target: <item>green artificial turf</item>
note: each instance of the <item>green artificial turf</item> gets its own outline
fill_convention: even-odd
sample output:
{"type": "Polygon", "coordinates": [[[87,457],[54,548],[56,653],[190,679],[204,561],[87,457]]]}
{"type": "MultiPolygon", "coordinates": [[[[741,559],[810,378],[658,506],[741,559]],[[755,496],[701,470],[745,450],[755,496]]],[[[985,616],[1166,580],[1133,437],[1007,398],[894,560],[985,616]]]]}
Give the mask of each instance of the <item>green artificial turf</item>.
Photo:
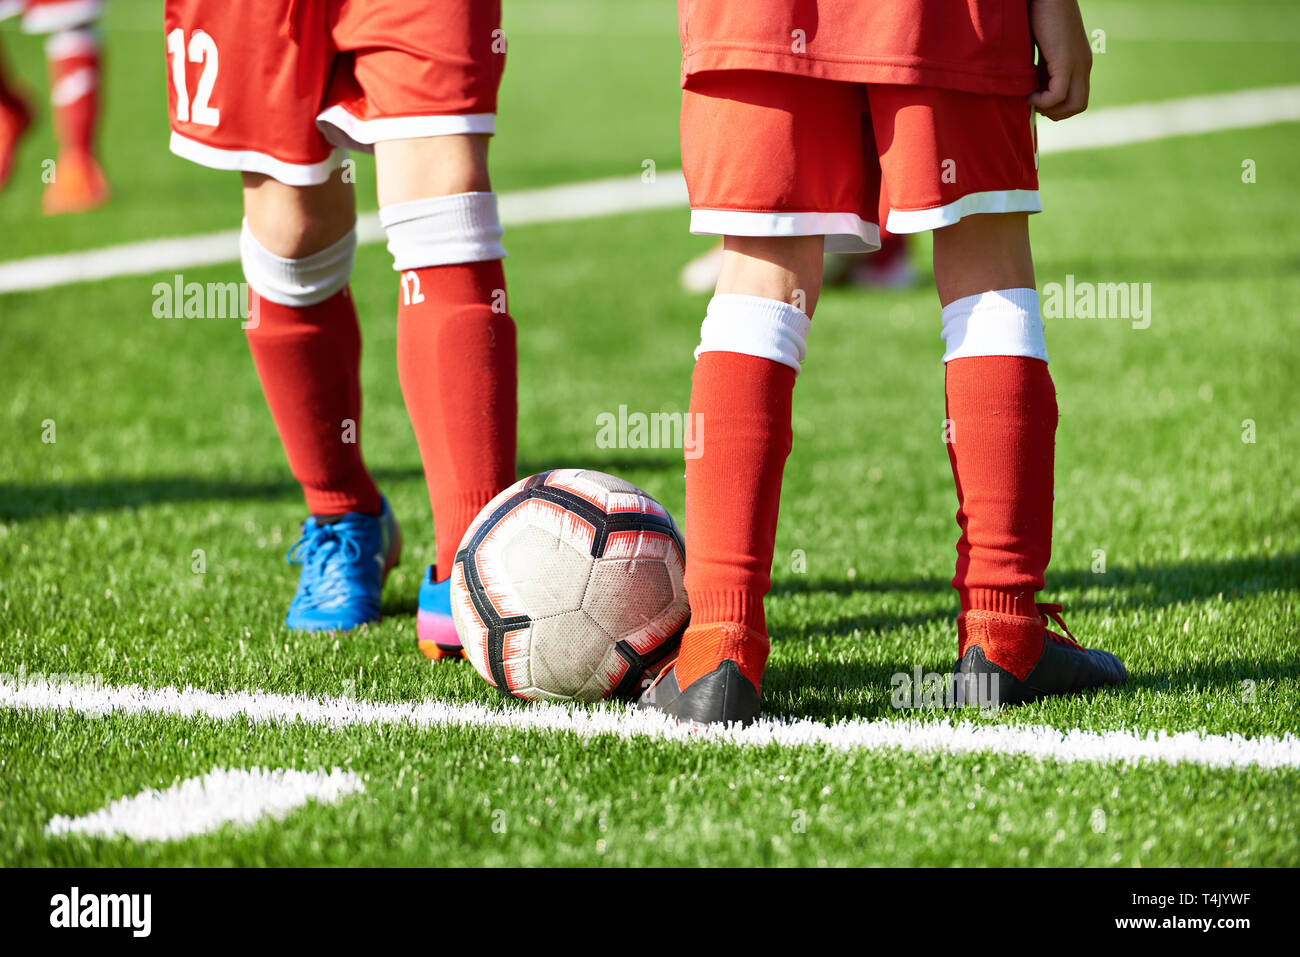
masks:
{"type": "MultiPolygon", "coordinates": [[[[0,864],[824,864],[1293,865],[1300,863],[1300,771],[1054,762],[1027,758],[670,743],[490,729],[330,728],[177,717],[0,711],[0,864]],[[366,793],[269,823],[168,843],[46,837],[46,822],[220,767],[349,768],[365,779],[366,793]]],[[[1120,654],[1132,675],[1124,688],[1005,711],[987,723],[1265,735],[1300,734],[1300,421],[1295,324],[1300,293],[1300,187],[1293,176],[1300,126],[1286,124],[1042,158],[1044,215],[1032,219],[1039,282],[1150,282],[1153,321],[1143,330],[1122,319],[1048,319],[1048,342],[1059,399],[1055,540],[1045,599],[1063,601],[1074,634],[1120,654]],[[1257,183],[1240,181],[1245,158],[1256,160],[1257,183]]],[[[414,593],[434,550],[427,494],[394,372],[396,279],[382,244],[360,249],[353,286],[364,329],[365,455],[406,531],[407,554],[387,585],[384,622],[349,636],[296,635],[281,624],[295,575],[282,561],[303,514],[235,320],[153,318],[151,275],[0,296],[0,672],[95,673],[103,682],[507,705],[465,664],[430,665],[415,649],[414,593]]],[[[938,305],[928,277],[928,238],[915,243],[923,284],[912,292],[826,291],[819,304],[795,401],[795,450],[787,469],[768,617],[774,645],[764,689],[768,713],[825,720],[911,718],[890,708],[892,674],[952,667],[956,605],[951,587],[956,504],[944,448],[938,305]]],[[[704,298],[679,292],[677,270],[708,241],[687,235],[684,209],[509,229],[507,270],[520,344],[520,474],[573,465],[619,473],[682,515],[681,452],[598,447],[600,412],[684,410],[704,298]]],[[[510,50],[493,171],[504,190],[676,167],[677,42],[671,4],[506,3],[510,50]]],[[[237,179],[169,156],[159,4],[111,5],[104,151],[116,199],[86,217],[40,218],[39,160],[53,150],[47,122],[28,140],[0,207],[0,260],[236,226],[240,217],[237,179]]],[[[1089,28],[1106,28],[1107,52],[1096,59],[1094,107],[1294,82],[1300,11],[1289,4],[1084,3],[1089,28]]],[[[7,59],[43,92],[39,42],[2,29],[7,59]]],[[[239,279],[234,264],[185,271],[187,281],[239,279]]],[[[362,204],[374,207],[369,167],[362,162],[362,204]]]]}

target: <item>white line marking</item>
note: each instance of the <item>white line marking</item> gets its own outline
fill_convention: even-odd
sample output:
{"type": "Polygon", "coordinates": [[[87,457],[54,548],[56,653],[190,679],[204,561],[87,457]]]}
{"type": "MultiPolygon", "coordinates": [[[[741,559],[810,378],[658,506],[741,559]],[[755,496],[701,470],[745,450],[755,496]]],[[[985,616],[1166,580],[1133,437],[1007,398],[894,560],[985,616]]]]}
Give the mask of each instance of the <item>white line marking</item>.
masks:
{"type": "MultiPolygon", "coordinates": [[[[1300,86],[1285,86],[1099,109],[1057,125],[1038,119],[1039,149],[1042,154],[1110,147],[1207,132],[1300,121],[1300,86]]],[[[0,293],[36,290],[114,277],[176,271],[238,260],[238,229],[213,233],[128,243],[99,249],[41,256],[0,263],[0,293]]],[[[508,226],[566,221],[685,206],[689,200],[680,170],[660,173],[654,183],[644,183],[639,175],[504,193],[500,196],[502,221],[508,226]]],[[[358,241],[366,245],[385,241],[376,212],[359,216],[358,241]]]]}
{"type": "Polygon", "coordinates": [[[1300,121],[1300,86],[1286,86],[1207,95],[1113,107],[1087,112],[1059,123],[1054,123],[1041,117],[1037,120],[1040,153],[1055,153],[1120,146],[1175,137],[1262,126],[1276,123],[1300,121]]]}
{"type": "Polygon", "coordinates": [[[214,769],[201,777],[189,778],[161,791],[152,789],[111,802],[107,807],[87,815],[74,818],[58,815],[47,826],[46,833],[58,837],[74,834],[108,838],[125,837],[135,840],[176,840],[211,831],[224,825],[249,826],[266,817],[278,819],[310,801],[334,803],[351,794],[365,791],[358,775],[336,768],[327,773],[323,771],[269,770],[256,767],[245,770],[214,769]]]}
{"type": "MultiPolygon", "coordinates": [[[[65,286],[74,283],[134,275],[168,272],[239,261],[239,230],[234,229],[205,234],[134,242],[98,249],[41,256],[0,263],[0,294],[65,286]]],[[[640,176],[615,178],[504,193],[500,198],[500,212],[504,224],[514,226],[583,219],[646,210],[683,207],[688,203],[684,178],[679,171],[658,174],[653,184],[642,183],[640,176]]],[[[387,241],[376,211],[358,216],[357,231],[359,244],[375,244],[387,241]]]]}
{"type": "Polygon", "coordinates": [[[375,703],[346,698],[318,698],[262,692],[215,693],[189,688],[113,687],[93,684],[2,681],[0,685],[0,707],[33,711],[64,710],[100,717],[108,713],[145,714],[225,720],[245,719],[253,723],[302,722],[332,729],[360,726],[406,725],[417,728],[468,727],[572,733],[581,737],[656,738],[686,742],[788,747],[825,746],[840,750],[893,748],[905,751],[1018,755],[1063,762],[1184,763],[1220,768],[1300,769],[1300,738],[1288,733],[1281,737],[1155,732],[1062,730],[1048,726],[1007,726],[962,722],[954,725],[916,721],[848,720],[829,725],[803,719],[761,719],[748,728],[711,729],[705,732],[680,727],[665,716],[646,712],[540,704],[519,708],[435,702],[375,703]]]}

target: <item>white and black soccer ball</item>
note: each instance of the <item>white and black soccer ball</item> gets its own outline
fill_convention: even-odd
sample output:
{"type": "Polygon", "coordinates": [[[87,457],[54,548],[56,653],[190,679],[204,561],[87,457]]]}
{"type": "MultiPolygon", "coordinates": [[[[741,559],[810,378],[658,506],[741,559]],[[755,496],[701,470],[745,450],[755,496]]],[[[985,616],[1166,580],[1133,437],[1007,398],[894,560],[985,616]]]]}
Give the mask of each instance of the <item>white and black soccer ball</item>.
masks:
{"type": "Polygon", "coordinates": [[[461,541],[451,573],[451,611],[465,654],[483,678],[504,694],[527,700],[592,702],[608,697],[632,700],[676,648],[690,615],[684,585],[684,546],[680,532],[666,509],[641,489],[616,477],[592,470],[563,469],[533,475],[504,490],[481,511],[461,541]]]}

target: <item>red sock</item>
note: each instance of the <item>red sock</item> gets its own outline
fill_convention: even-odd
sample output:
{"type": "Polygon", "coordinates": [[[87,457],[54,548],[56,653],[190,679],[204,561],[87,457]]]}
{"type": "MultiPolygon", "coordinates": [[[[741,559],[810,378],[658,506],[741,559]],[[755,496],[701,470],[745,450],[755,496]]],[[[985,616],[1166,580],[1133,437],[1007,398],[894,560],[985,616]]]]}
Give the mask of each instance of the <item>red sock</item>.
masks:
{"type": "Polygon", "coordinates": [[[958,590],[963,610],[976,609],[1036,618],[1035,593],[1042,588],[1051,548],[1054,454],[1057,408],[1054,387],[1046,361],[1014,356],[979,356],[949,360],[946,366],[947,415],[950,423],[948,450],[960,503],[956,518],[961,529],[953,586],[958,590]]]}
{"type": "Polygon", "coordinates": [[[31,114],[25,97],[8,84],[7,73],[2,51],[0,51],[0,190],[5,186],[12,171],[12,166],[18,141],[31,123],[31,114]]]}
{"type": "Polygon", "coordinates": [[[8,69],[3,49],[0,49],[0,106],[9,106],[22,101],[17,89],[11,86],[8,69]]]}
{"type": "Polygon", "coordinates": [[[99,108],[100,62],[99,45],[94,33],[87,30],[74,30],[58,34],[50,40],[47,54],[51,88],[51,98],[55,133],[61,152],[88,155],[92,153],[99,108]]]}
{"type": "Polygon", "coordinates": [[[360,331],[351,294],[346,286],[326,300],[311,306],[293,307],[271,302],[250,289],[251,318],[247,332],[248,342],[264,392],[293,473],[302,486],[309,511],[320,516],[352,511],[376,514],[382,509],[380,494],[364,464],[360,444],[361,389],[360,384],[360,331]]]}
{"type": "Polygon", "coordinates": [[[420,450],[435,522],[437,574],[444,579],[450,572],[456,550],[468,526],[489,500],[515,480],[517,401],[517,360],[515,324],[505,308],[505,279],[500,259],[462,264],[426,267],[404,272],[398,312],[398,370],[403,395],[420,450]]]}
{"type": "Polygon", "coordinates": [[[767,359],[725,351],[701,352],[694,370],[690,412],[697,425],[700,456],[686,459],[686,583],[694,623],[735,622],[766,634],[763,599],[769,589],[783,469],[792,444],[791,411],[795,372],[790,366],[767,359]]]}

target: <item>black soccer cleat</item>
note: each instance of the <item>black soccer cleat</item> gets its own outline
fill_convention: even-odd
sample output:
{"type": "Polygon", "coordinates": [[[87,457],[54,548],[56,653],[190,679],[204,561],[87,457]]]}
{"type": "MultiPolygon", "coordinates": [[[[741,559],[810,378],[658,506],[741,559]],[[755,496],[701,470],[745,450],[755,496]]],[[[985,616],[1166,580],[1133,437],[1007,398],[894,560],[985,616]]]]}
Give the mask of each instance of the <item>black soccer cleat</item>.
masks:
{"type": "Polygon", "coordinates": [[[703,725],[714,724],[751,724],[759,713],[760,694],[752,682],[742,674],[736,660],[725,659],[712,671],[696,679],[683,691],[679,686],[674,662],[665,668],[637,702],[638,707],[659,711],[677,718],[680,722],[703,725]]]}
{"type": "Polygon", "coordinates": [[[1060,617],[1061,605],[1039,604],[1039,619],[1026,618],[976,610],[964,612],[958,620],[960,658],[954,669],[955,699],[958,706],[976,706],[995,710],[999,705],[1029,703],[1047,696],[1067,694],[1126,683],[1128,673],[1119,658],[1105,650],[1084,648],[1077,643],[1060,617]],[[1049,617],[1061,626],[1066,635],[1060,635],[1048,628],[1049,617]]]}

